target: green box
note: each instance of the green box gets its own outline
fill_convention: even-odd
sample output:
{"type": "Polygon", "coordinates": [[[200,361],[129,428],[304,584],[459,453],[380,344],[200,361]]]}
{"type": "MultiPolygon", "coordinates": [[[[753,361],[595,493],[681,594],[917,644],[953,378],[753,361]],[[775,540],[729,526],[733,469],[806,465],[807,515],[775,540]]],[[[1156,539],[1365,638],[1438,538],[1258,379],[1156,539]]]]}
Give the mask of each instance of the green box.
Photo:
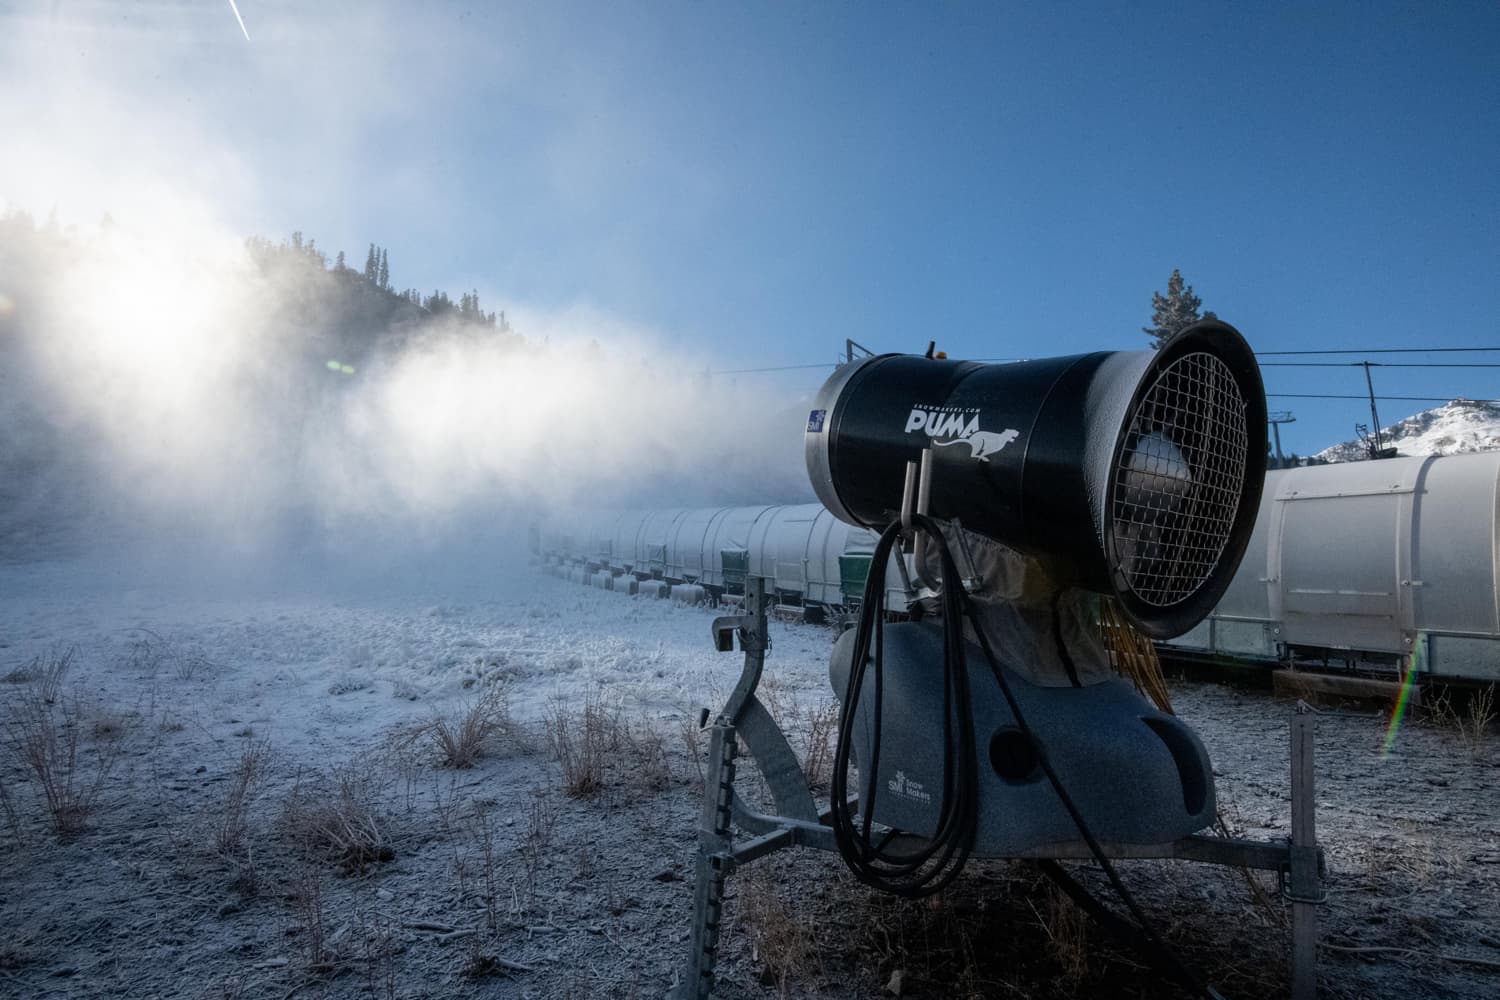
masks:
{"type": "Polygon", "coordinates": [[[839,562],[841,583],[840,590],[845,597],[863,597],[865,587],[873,557],[869,554],[856,553],[839,555],[839,562]]]}
{"type": "Polygon", "coordinates": [[[742,549],[724,549],[720,553],[726,592],[736,594],[743,593],[749,567],[749,551],[742,549]]]}

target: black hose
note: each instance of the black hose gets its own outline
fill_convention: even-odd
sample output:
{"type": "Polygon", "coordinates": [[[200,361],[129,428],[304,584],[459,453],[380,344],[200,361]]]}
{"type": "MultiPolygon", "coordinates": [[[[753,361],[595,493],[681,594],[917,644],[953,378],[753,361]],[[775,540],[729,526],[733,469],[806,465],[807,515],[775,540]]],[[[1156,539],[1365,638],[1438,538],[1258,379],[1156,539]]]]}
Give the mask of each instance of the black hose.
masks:
{"type": "Polygon", "coordinates": [[[838,850],[848,868],[865,884],[906,897],[927,896],[944,888],[962,869],[971,853],[978,822],[978,787],[973,714],[969,691],[965,641],[961,626],[965,595],[959,573],[936,522],[919,514],[912,519],[912,530],[930,535],[942,559],[944,718],[943,722],[944,764],[939,815],[934,833],[910,852],[891,847],[899,832],[891,830],[877,841],[871,838],[876,805],[883,708],[883,634],[886,567],[902,529],[898,522],[884,530],[875,548],[856,631],[850,671],[842,704],[832,781],[832,825],[838,850]],[[848,776],[855,719],[868,666],[874,664],[872,730],[868,760],[859,762],[867,790],[859,809],[863,822],[856,824],[849,801],[848,776]]]}

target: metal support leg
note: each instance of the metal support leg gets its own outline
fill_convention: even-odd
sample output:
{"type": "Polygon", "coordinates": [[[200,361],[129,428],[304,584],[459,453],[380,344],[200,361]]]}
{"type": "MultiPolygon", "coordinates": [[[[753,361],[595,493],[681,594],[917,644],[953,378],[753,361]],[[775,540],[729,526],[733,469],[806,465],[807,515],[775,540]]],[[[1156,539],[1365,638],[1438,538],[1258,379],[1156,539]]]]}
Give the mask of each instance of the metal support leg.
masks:
{"type": "Polygon", "coordinates": [[[1288,886],[1286,892],[1292,907],[1292,1000],[1314,1000],[1317,990],[1317,908],[1323,900],[1315,826],[1314,769],[1313,738],[1314,718],[1310,713],[1300,712],[1293,716],[1291,726],[1291,841],[1288,886]]]}
{"type": "Polygon", "coordinates": [[[713,986],[725,883],[733,868],[731,823],[736,746],[734,727],[721,720],[712,727],[706,789],[700,823],[693,923],[690,929],[689,957],[684,976],[672,996],[676,1000],[704,1000],[710,996],[713,986]]]}

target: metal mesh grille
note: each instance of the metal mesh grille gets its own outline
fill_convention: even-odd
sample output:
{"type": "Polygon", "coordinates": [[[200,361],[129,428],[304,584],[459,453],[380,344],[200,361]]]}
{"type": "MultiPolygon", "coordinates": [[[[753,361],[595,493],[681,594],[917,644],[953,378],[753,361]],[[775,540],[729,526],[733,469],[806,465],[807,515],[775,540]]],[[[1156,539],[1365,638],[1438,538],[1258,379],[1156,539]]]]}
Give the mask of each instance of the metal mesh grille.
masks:
{"type": "Polygon", "coordinates": [[[1217,565],[1230,538],[1243,487],[1248,441],[1244,400],[1229,368],[1216,356],[1199,352],[1182,356],[1162,371],[1145,395],[1128,428],[1115,477],[1113,530],[1119,570],[1131,590],[1145,603],[1164,608],[1185,599],[1205,583],[1217,565]]]}

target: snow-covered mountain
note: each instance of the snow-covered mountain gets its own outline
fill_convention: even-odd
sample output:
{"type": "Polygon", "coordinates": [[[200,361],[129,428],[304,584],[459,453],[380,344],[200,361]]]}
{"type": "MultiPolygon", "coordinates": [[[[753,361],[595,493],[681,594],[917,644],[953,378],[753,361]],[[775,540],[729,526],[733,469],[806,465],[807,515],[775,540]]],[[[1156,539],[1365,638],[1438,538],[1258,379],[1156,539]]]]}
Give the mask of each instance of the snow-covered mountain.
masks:
{"type": "MultiPolygon", "coordinates": [[[[1456,398],[1447,404],[1406,418],[1381,430],[1381,442],[1384,447],[1395,447],[1402,456],[1448,455],[1500,449],[1500,404],[1456,398]]],[[[1332,462],[1356,460],[1366,457],[1366,445],[1356,440],[1337,444],[1317,454],[1317,458],[1332,462]]]]}

